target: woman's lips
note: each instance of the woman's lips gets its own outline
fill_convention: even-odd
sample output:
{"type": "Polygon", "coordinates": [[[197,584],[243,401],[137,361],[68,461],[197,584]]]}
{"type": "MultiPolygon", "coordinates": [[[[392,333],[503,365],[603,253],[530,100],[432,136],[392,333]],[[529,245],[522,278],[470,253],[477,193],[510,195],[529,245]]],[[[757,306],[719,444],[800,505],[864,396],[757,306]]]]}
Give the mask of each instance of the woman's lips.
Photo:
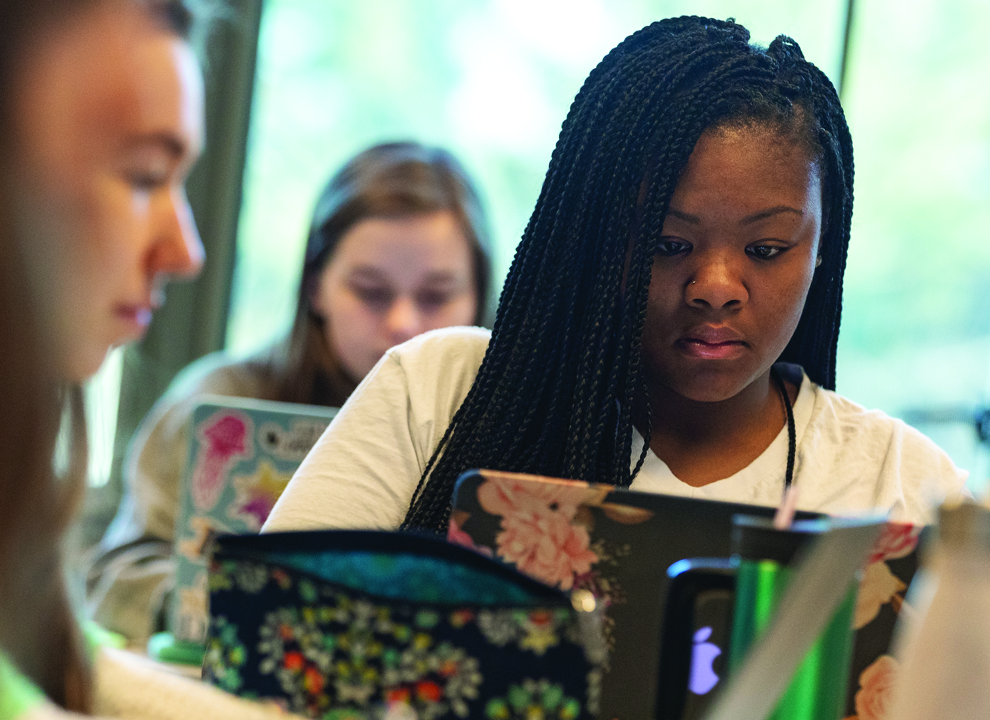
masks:
{"type": "Polygon", "coordinates": [[[703,359],[731,359],[737,357],[743,353],[746,345],[740,341],[734,341],[715,343],[710,343],[694,339],[682,339],[677,343],[688,356],[703,359]]]}
{"type": "Polygon", "coordinates": [[[150,306],[142,305],[119,305],[116,309],[116,316],[129,326],[130,334],[139,336],[144,334],[152,319],[153,311],[150,306]]]}
{"type": "Polygon", "coordinates": [[[688,356],[704,359],[730,359],[741,355],[747,346],[745,342],[737,332],[727,327],[704,325],[690,330],[685,336],[678,340],[677,344],[688,356]]]}

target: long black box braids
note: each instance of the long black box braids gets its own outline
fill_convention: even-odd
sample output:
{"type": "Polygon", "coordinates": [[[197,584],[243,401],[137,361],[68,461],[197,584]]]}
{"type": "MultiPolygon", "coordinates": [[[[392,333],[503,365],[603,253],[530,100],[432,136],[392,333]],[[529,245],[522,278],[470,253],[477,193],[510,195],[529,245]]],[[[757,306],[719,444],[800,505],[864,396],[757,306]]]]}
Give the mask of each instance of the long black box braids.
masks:
{"type": "Polygon", "coordinates": [[[748,30],[734,22],[684,16],[657,22],[627,37],[590,73],[564,121],[537,204],[520,242],[499,302],[492,338],[476,380],[435,451],[417,487],[403,527],[443,533],[447,527],[453,486],[460,472],[473,468],[492,468],[628,486],[640,468],[650,436],[638,463],[630,470],[634,411],[647,392],[640,348],[654,251],[673,192],[696,143],[706,129],[734,126],[768,127],[805,146],[818,165],[823,195],[822,266],[816,272],[800,322],[781,359],[800,364],[815,383],[834,390],[836,349],[841,311],[841,294],[852,213],[853,156],[850,135],[833,85],[822,72],[805,60],[796,42],[782,35],[765,48],[750,44],[748,30]]]}

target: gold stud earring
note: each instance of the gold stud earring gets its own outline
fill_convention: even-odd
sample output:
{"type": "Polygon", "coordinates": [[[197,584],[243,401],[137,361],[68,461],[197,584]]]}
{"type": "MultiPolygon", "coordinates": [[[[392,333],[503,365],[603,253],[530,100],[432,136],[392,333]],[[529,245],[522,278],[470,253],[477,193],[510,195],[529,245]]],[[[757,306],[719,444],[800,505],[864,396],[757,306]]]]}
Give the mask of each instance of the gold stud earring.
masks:
{"type": "Polygon", "coordinates": [[[816,268],[822,265],[823,259],[821,255],[818,255],[816,261],[815,266],[816,268]]]}

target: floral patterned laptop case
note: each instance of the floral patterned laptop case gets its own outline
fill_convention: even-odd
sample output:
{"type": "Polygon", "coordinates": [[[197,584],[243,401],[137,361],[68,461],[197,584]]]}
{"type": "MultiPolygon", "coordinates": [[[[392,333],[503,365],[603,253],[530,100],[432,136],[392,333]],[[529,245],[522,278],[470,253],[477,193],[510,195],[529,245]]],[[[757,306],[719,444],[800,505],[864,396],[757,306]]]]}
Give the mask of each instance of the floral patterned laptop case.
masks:
{"type": "Polygon", "coordinates": [[[563,593],[485,557],[437,538],[373,531],[330,531],[220,537],[210,563],[210,620],[203,674],[206,680],[240,696],[273,700],[292,712],[323,720],[369,720],[373,718],[416,718],[423,720],[466,718],[505,720],[529,718],[590,719],[596,715],[603,650],[600,614],[590,593],[563,593]]]}
{"type": "MultiPolygon", "coordinates": [[[[700,717],[727,664],[723,649],[710,643],[712,630],[719,631],[718,620],[699,618],[691,633],[711,658],[707,682],[693,676],[698,662],[686,655],[676,660],[677,667],[660,667],[668,568],[682,558],[729,556],[732,515],[739,513],[771,516],[773,508],[656,495],[579,482],[492,471],[470,471],[462,476],[457,486],[448,539],[516,566],[521,571],[563,590],[584,589],[593,593],[605,607],[604,629],[609,653],[602,685],[601,718],[627,720],[653,717],[674,720],[700,717]],[[676,676],[683,687],[670,688],[669,678],[676,676]]],[[[863,573],[855,618],[856,637],[847,704],[847,720],[882,720],[896,664],[888,650],[906,588],[918,565],[916,548],[922,527],[889,523],[863,573]]],[[[721,631],[728,637],[727,598],[711,611],[722,617],[721,631]]]]}

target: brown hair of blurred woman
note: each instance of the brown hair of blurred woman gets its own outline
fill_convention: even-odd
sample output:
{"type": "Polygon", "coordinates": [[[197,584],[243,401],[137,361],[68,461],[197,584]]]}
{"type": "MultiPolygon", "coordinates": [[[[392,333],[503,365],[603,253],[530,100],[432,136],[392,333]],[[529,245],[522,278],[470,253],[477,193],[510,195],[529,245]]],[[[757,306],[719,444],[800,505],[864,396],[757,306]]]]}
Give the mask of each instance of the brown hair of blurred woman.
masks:
{"type": "Polygon", "coordinates": [[[376,145],[355,156],[330,179],[317,201],[307,243],[295,317],[289,339],[274,357],[271,365],[279,400],[333,406],[341,406],[362,379],[349,377],[342,367],[334,348],[327,342],[323,319],[312,309],[311,300],[315,285],[342,238],[360,221],[373,218],[401,218],[445,211],[453,214],[470,246],[478,308],[473,323],[480,325],[486,322],[491,273],[489,232],[478,193],[460,162],[448,151],[414,142],[395,142],[376,145]]]}
{"type": "Polygon", "coordinates": [[[0,396],[3,405],[0,414],[0,650],[55,703],[69,710],[86,713],[91,705],[91,679],[87,655],[66,585],[62,561],[63,537],[84,492],[86,457],[81,388],[65,384],[53,359],[53,336],[46,317],[41,317],[42,296],[53,289],[32,286],[29,257],[33,251],[26,239],[13,231],[11,173],[5,164],[12,120],[17,110],[12,101],[14,87],[23,68],[23,60],[32,44],[86,8],[105,2],[134,2],[144,7],[164,27],[188,40],[193,17],[184,0],[1,0],[0,5],[0,339],[0,396]]]}
{"type": "Polygon", "coordinates": [[[29,284],[21,247],[9,231],[6,208],[0,193],[0,339],[0,395],[3,399],[3,410],[0,414],[0,650],[55,702],[68,709],[84,712],[89,708],[90,677],[84,649],[68,595],[62,565],[62,537],[77,508],[84,489],[86,459],[81,389],[63,387],[51,362],[50,341],[43,332],[29,284]],[[55,448],[61,424],[67,428],[65,444],[69,457],[60,474],[55,472],[55,448]]]}

